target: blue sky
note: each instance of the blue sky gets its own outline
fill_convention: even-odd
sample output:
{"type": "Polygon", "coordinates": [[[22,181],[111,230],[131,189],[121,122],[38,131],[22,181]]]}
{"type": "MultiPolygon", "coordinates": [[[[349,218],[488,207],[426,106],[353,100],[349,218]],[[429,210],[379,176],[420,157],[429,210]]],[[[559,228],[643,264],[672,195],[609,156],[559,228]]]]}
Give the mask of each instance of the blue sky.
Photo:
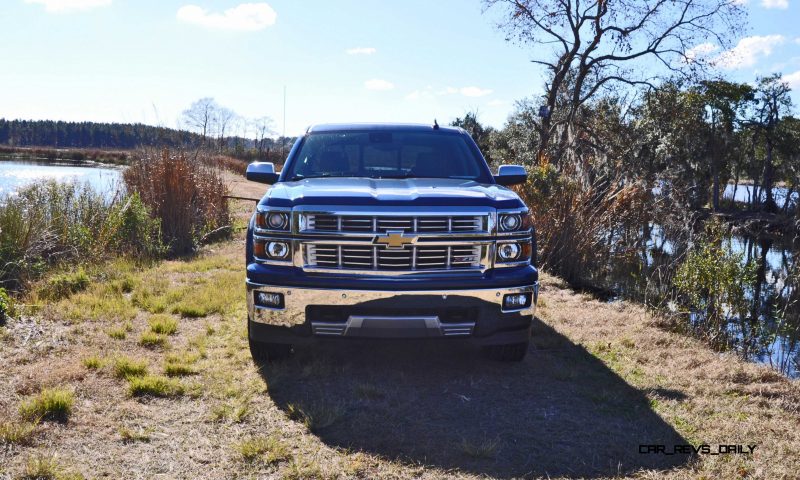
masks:
{"type": "MultiPolygon", "coordinates": [[[[272,116],[279,134],[282,128],[283,86],[287,88],[286,134],[298,134],[310,123],[337,121],[375,121],[448,122],[470,110],[478,110],[481,121],[501,127],[517,99],[540,95],[543,78],[540,69],[530,62],[530,51],[505,41],[503,33],[494,28],[499,11],[483,12],[479,0],[395,1],[315,1],[161,0],[2,0],[0,11],[0,117],[12,118],[139,122],[175,127],[181,111],[200,97],[209,96],[246,117],[272,116]]],[[[712,44],[697,46],[697,52],[720,59],[719,68],[731,79],[750,82],[758,75],[780,70],[798,92],[800,87],[800,0],[748,0],[749,28],[742,32],[733,55],[712,44]]],[[[800,104],[800,94],[794,93],[795,104],[800,104]]]]}

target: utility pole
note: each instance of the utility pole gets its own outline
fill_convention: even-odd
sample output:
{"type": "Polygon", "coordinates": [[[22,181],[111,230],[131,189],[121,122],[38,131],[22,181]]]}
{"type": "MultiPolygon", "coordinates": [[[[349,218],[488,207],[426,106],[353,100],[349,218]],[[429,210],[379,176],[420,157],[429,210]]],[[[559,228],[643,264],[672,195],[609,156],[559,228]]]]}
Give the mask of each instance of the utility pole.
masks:
{"type": "Polygon", "coordinates": [[[286,130],[286,87],[284,84],[283,99],[283,131],[281,141],[281,157],[285,159],[285,152],[286,130]]]}

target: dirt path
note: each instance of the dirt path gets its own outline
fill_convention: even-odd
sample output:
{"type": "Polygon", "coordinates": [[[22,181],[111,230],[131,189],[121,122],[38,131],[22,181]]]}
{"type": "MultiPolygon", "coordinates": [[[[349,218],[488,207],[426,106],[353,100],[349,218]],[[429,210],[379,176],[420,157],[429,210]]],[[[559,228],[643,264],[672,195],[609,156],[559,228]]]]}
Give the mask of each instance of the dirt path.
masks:
{"type": "MultiPolygon", "coordinates": [[[[508,365],[486,361],[477,349],[467,344],[402,342],[323,344],[317,349],[301,349],[290,361],[268,366],[253,365],[247,352],[242,262],[244,242],[241,230],[234,240],[209,246],[195,258],[139,268],[123,261],[93,274],[98,281],[84,291],[8,323],[0,335],[0,433],[25,424],[19,406],[51,386],[74,393],[73,409],[65,421],[42,420],[26,438],[0,445],[0,478],[23,475],[34,459],[63,475],[79,473],[88,478],[483,478],[542,477],[595,478],[621,475],[646,478],[796,478],[800,468],[800,386],[762,367],[712,352],[700,343],[662,328],[639,307],[626,302],[602,303],[567,289],[556,279],[545,277],[532,348],[524,363],[508,365]],[[688,444],[756,444],[753,455],[668,455],[639,453],[639,446],[688,444]],[[154,343],[144,341],[156,318],[175,319],[178,330],[154,343]],[[121,357],[145,363],[148,375],[119,375],[121,357]],[[150,382],[151,394],[138,395],[143,378],[150,382]]],[[[260,195],[264,187],[240,182],[233,194],[260,195]]],[[[239,202],[236,211],[244,217],[253,202],[239,202]]]]}

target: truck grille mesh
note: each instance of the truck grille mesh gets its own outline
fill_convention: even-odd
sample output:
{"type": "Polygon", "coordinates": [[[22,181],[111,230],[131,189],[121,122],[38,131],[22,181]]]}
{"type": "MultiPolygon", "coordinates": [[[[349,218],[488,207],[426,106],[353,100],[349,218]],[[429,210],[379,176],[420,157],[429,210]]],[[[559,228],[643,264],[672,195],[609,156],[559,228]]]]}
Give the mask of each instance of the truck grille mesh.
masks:
{"type": "Polygon", "coordinates": [[[448,270],[477,268],[481,267],[482,245],[414,246],[401,249],[390,249],[383,246],[365,246],[310,243],[305,245],[305,258],[307,266],[319,268],[388,271],[448,270]]]}
{"type": "Polygon", "coordinates": [[[315,214],[308,214],[305,231],[331,232],[370,233],[384,233],[391,230],[400,230],[411,233],[468,233],[485,231],[487,218],[485,215],[435,216],[375,216],[353,215],[315,214]]]}

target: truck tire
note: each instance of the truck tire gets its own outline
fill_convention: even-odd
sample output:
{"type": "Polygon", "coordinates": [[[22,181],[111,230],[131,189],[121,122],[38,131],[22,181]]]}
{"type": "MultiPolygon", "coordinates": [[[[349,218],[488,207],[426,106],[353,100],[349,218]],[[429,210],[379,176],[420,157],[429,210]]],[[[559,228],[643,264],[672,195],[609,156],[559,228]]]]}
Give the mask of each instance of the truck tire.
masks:
{"type": "Polygon", "coordinates": [[[282,360],[290,356],[293,350],[291,344],[264,343],[249,339],[249,345],[252,358],[257,363],[265,363],[282,360]]]}
{"type": "Polygon", "coordinates": [[[528,350],[530,341],[520,343],[488,346],[484,348],[486,355],[493,360],[505,362],[519,362],[523,360],[528,350]]]}

